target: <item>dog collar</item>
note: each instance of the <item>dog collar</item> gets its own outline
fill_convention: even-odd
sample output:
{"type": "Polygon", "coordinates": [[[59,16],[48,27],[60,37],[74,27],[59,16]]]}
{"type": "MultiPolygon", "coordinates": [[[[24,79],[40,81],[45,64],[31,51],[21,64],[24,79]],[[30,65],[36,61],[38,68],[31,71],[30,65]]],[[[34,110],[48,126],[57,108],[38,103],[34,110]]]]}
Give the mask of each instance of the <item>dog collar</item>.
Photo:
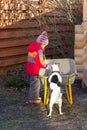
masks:
{"type": "Polygon", "coordinates": [[[59,71],[52,71],[54,74],[54,72],[61,73],[59,71]]]}

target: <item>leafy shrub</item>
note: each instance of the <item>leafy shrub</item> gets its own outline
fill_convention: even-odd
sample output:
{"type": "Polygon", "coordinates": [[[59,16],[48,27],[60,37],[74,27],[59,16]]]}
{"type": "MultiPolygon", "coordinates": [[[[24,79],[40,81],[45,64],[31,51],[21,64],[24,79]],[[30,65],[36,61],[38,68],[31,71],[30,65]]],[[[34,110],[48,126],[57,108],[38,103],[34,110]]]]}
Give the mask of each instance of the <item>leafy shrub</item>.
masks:
{"type": "Polygon", "coordinates": [[[15,77],[13,77],[9,79],[6,79],[5,83],[6,81],[5,85],[6,83],[6,86],[12,87],[16,87],[17,89],[17,90],[21,91],[22,89],[26,88],[28,84],[27,81],[26,81],[23,79],[15,77]]]}

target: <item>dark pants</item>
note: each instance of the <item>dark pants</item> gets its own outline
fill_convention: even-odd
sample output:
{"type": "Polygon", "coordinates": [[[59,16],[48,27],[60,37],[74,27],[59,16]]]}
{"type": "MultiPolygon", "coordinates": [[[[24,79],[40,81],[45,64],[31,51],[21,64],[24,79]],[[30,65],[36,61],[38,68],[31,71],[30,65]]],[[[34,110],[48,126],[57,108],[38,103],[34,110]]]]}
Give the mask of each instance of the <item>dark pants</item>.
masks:
{"type": "Polygon", "coordinates": [[[39,96],[40,98],[40,78],[37,74],[36,76],[29,76],[29,89],[28,96],[28,100],[33,100],[38,99],[39,96]]]}

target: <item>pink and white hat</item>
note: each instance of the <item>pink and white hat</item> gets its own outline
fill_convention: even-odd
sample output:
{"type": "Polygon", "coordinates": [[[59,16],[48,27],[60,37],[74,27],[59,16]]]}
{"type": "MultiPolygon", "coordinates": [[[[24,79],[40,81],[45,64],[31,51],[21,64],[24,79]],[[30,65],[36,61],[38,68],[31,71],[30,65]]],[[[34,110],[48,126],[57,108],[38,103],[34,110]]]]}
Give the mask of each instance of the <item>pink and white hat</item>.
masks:
{"type": "Polygon", "coordinates": [[[36,42],[42,45],[47,46],[49,41],[48,40],[47,33],[48,32],[44,31],[41,33],[41,36],[40,34],[36,40],[36,42]]]}

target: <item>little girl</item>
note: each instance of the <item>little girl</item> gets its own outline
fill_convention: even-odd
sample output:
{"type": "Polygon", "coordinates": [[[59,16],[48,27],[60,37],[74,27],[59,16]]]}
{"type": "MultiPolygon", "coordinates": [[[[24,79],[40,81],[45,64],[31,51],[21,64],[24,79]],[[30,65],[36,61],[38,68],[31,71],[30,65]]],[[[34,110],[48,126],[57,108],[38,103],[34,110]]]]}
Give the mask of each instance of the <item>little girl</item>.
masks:
{"type": "Polygon", "coordinates": [[[41,87],[40,82],[39,72],[40,68],[45,68],[48,66],[44,64],[44,57],[43,53],[44,49],[48,44],[48,40],[47,33],[46,31],[43,31],[40,36],[37,36],[39,37],[35,40],[37,41],[35,41],[30,44],[29,43],[27,50],[28,48],[28,54],[26,66],[26,72],[29,78],[29,88],[28,99],[28,103],[34,103],[38,104],[41,103],[40,90],[40,85],[41,87]]]}

